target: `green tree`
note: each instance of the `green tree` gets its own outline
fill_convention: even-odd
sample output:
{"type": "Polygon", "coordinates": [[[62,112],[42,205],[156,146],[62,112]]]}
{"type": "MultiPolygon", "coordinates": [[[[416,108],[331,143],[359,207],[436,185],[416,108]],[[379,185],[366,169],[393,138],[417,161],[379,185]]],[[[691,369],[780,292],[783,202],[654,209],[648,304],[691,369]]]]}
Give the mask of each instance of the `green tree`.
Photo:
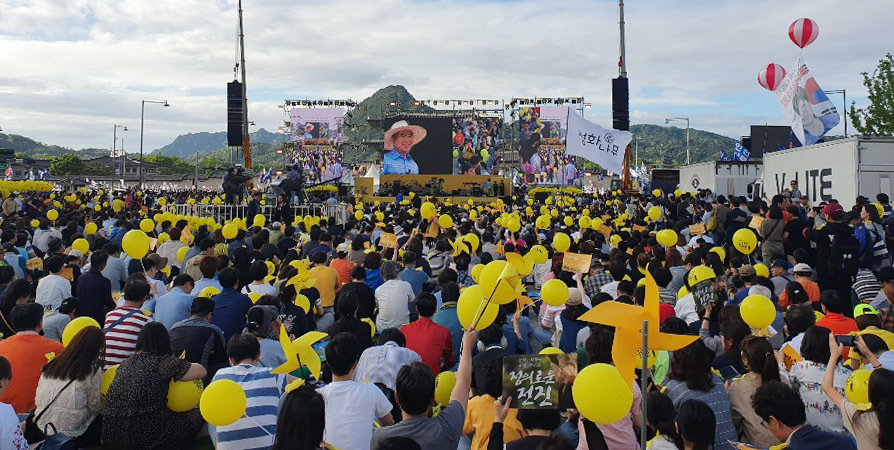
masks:
{"type": "Polygon", "coordinates": [[[51,175],[58,175],[81,174],[85,172],[86,166],[82,160],[76,154],[65,154],[51,159],[50,170],[51,175]]]}
{"type": "Polygon", "coordinates": [[[866,108],[856,108],[854,101],[850,108],[850,114],[853,125],[862,135],[894,135],[894,60],[891,53],[887,53],[885,57],[879,61],[878,66],[871,75],[866,72],[862,73],[864,86],[866,86],[870,103],[866,108]]]}
{"type": "Polygon", "coordinates": [[[168,156],[157,154],[153,154],[144,157],[144,161],[155,164],[159,166],[158,173],[161,175],[180,175],[192,173],[194,170],[194,164],[175,156],[168,156]]]}

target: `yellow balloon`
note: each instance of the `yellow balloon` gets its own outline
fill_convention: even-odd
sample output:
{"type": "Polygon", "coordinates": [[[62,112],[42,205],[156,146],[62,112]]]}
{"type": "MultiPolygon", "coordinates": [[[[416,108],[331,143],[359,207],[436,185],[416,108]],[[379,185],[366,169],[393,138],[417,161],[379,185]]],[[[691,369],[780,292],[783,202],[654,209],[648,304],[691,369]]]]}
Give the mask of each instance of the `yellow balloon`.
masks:
{"type": "Polygon", "coordinates": [[[558,252],[565,252],[569,249],[571,242],[570,238],[567,234],[559,232],[554,235],[552,244],[554,249],[558,252]]]}
{"type": "Polygon", "coordinates": [[[845,393],[848,400],[852,403],[856,404],[865,403],[869,403],[868,388],[869,381],[872,371],[865,369],[860,369],[853,372],[848,378],[845,385],[845,393]]]}
{"type": "Polygon", "coordinates": [[[158,235],[157,242],[159,245],[164,243],[165,242],[170,241],[170,236],[167,232],[163,232],[158,235]]]}
{"type": "Polygon", "coordinates": [[[227,239],[231,239],[235,238],[238,233],[238,227],[232,223],[224,225],[221,231],[224,238],[227,239]]]}
{"type": "Polygon", "coordinates": [[[506,224],[506,228],[507,228],[512,232],[514,233],[519,231],[521,227],[521,224],[519,219],[513,217],[508,220],[506,224]]]}
{"type": "Polygon", "coordinates": [[[487,302],[483,295],[480,285],[475,285],[465,289],[461,294],[457,304],[457,316],[464,330],[475,324],[476,314],[480,314],[476,329],[484,329],[493,323],[498,314],[499,306],[492,302],[483,309],[483,313],[481,307],[487,302]]]}
{"type": "Polygon", "coordinates": [[[685,285],[678,290],[677,294],[677,298],[678,300],[683,298],[684,297],[689,294],[689,292],[685,285]]]}
{"type": "Polygon", "coordinates": [[[544,283],[541,289],[541,297],[545,303],[551,306],[560,306],[565,304],[569,296],[569,289],[563,280],[553,279],[544,283]]]}
{"type": "Polygon", "coordinates": [[[176,254],[177,260],[182,263],[184,262],[184,259],[189,249],[189,248],[185,246],[178,249],[178,250],[176,254]]]}
{"type": "MultiPolygon", "coordinates": [[[[171,411],[178,412],[184,412],[192,410],[199,404],[203,391],[203,385],[202,380],[195,380],[191,381],[170,381],[167,397],[167,406],[171,411]]],[[[161,197],[160,201],[165,199],[161,197]]]]}
{"type": "Polygon", "coordinates": [[[676,245],[678,240],[677,233],[673,230],[669,229],[665,229],[657,232],[656,239],[659,244],[665,247],[672,247],[676,245]]]}
{"type": "Polygon", "coordinates": [[[83,316],[74,319],[66,325],[63,331],[62,340],[63,346],[67,347],[71,340],[83,329],[89,327],[93,327],[100,328],[100,326],[96,320],[87,316],[83,316]]]}
{"type": "Polygon", "coordinates": [[[538,353],[541,355],[560,355],[565,353],[559,348],[550,346],[551,347],[545,347],[538,353]]]}
{"type": "Polygon", "coordinates": [[[632,386],[626,385],[617,368],[611,364],[597,363],[588,366],[579,372],[573,383],[572,392],[575,405],[582,416],[597,424],[611,424],[619,421],[629,412],[633,402],[632,386]]]}
{"type": "Polygon", "coordinates": [[[499,260],[488,263],[481,272],[480,277],[480,286],[482,294],[486,300],[489,296],[491,302],[500,305],[508,303],[516,299],[518,295],[516,289],[518,282],[518,269],[507,261],[499,260]]]}
{"type": "Polygon", "coordinates": [[[743,320],[753,329],[766,329],[774,320],[776,316],[776,310],[771,300],[765,296],[759,295],[749,295],[744,299],[740,305],[740,312],[743,320]]]}
{"type": "Polygon", "coordinates": [[[653,196],[656,197],[662,197],[662,193],[660,189],[654,189],[652,192],[653,196]]]}
{"type": "Polygon", "coordinates": [[[579,218],[578,222],[578,226],[582,229],[590,228],[590,227],[592,223],[591,219],[588,216],[584,215],[579,218]]]}
{"type": "Polygon", "coordinates": [[[468,243],[469,243],[471,249],[474,251],[478,249],[480,244],[480,239],[476,234],[472,233],[467,233],[462,239],[468,243]]]}
{"type": "Polygon", "coordinates": [[[87,240],[83,238],[79,238],[72,242],[71,249],[80,251],[84,256],[89,252],[89,244],[87,240]]]}
{"type": "Polygon", "coordinates": [[[227,379],[222,379],[211,382],[201,395],[200,404],[200,411],[204,419],[209,423],[216,426],[225,426],[234,423],[242,417],[245,413],[247,401],[245,393],[241,386],[234,381],[227,379]]]}
{"type": "Polygon", "coordinates": [[[362,211],[358,210],[354,212],[354,216],[357,221],[358,219],[358,221],[363,219],[364,215],[362,211]]]}
{"type": "Polygon", "coordinates": [[[166,205],[167,201],[168,200],[164,197],[161,197],[157,200],[159,205],[162,206],[166,205]]]}
{"type": "Polygon", "coordinates": [[[609,241],[613,246],[617,247],[618,245],[621,241],[622,240],[621,236],[617,234],[613,234],[610,238],[609,241]]]}
{"type": "Polygon", "coordinates": [[[603,225],[603,221],[601,218],[597,217],[598,218],[593,218],[591,221],[591,227],[594,229],[598,229],[603,225]]]}
{"type": "Polygon", "coordinates": [[[654,206],[649,209],[648,214],[648,216],[652,221],[660,219],[661,215],[661,210],[658,206],[654,206]]]}
{"type": "Polygon", "coordinates": [[[253,219],[253,226],[262,227],[266,224],[266,217],[262,214],[256,214],[254,218],[253,219]]]}
{"type": "Polygon", "coordinates": [[[32,219],[30,222],[31,227],[36,229],[37,228],[40,226],[40,221],[36,219],[32,219]]]}
{"type": "Polygon", "coordinates": [[[716,275],[713,270],[709,267],[702,265],[700,265],[693,268],[690,271],[687,277],[690,286],[694,286],[703,281],[716,278],[716,275]]]}
{"type": "Polygon", "coordinates": [[[450,228],[454,225],[452,217],[446,214],[442,214],[438,219],[438,223],[441,228],[450,228]]]}
{"type": "Polygon", "coordinates": [[[558,217],[558,210],[554,209],[550,211],[550,214],[553,218],[558,217]]]}
{"type": "Polygon", "coordinates": [[[433,203],[426,202],[421,205],[420,211],[421,217],[426,220],[435,216],[437,212],[436,208],[433,203]]]}
{"type": "Polygon", "coordinates": [[[752,253],[757,248],[757,238],[753,231],[746,228],[742,228],[734,233],[733,238],[733,246],[742,253],[747,255],[752,253]]]}
{"type": "Polygon", "coordinates": [[[435,393],[435,399],[438,404],[445,407],[450,401],[451,395],[456,383],[455,373],[450,371],[445,371],[438,374],[435,381],[436,382],[435,393]]]}
{"type": "Polygon", "coordinates": [[[483,270],[485,266],[484,264],[475,264],[477,265],[473,266],[470,272],[470,275],[475,282],[478,283],[480,282],[480,275],[483,270]]]}
{"type": "MultiPolygon", "coordinates": [[[[478,216],[478,212],[475,210],[471,210],[469,214],[469,219],[473,221],[476,221],[478,216]]],[[[412,214],[411,215],[412,217],[412,214]]]]}
{"type": "Polygon", "coordinates": [[[756,276],[770,279],[770,273],[769,269],[766,265],[762,264],[755,264],[754,267],[756,275],[756,276]]]}
{"type": "Polygon", "coordinates": [[[59,212],[55,209],[47,211],[46,216],[50,221],[54,221],[58,219],[59,215],[59,212]]]}
{"type": "Polygon", "coordinates": [[[119,365],[117,364],[112,366],[107,370],[103,372],[101,380],[101,387],[100,391],[103,396],[106,395],[116,375],[119,365]]]}
{"type": "Polygon", "coordinates": [[[726,252],[724,248],[719,246],[717,246],[710,249],[709,252],[717,253],[719,255],[721,262],[725,261],[726,256],[726,252]]]}
{"type": "Polygon", "coordinates": [[[535,224],[536,228],[541,229],[546,229],[550,228],[551,224],[551,220],[549,216],[547,215],[541,215],[536,219],[535,224]]]}
{"type": "Polygon", "coordinates": [[[533,255],[533,260],[535,264],[542,264],[546,263],[549,257],[548,252],[544,246],[540,245],[534,245],[529,251],[528,253],[533,255]]]}
{"type": "Polygon", "coordinates": [[[141,259],[148,254],[150,243],[148,236],[143,231],[137,230],[129,230],[122,239],[122,248],[127,255],[134,259],[141,259]]]}
{"type": "Polygon", "coordinates": [[[98,231],[98,227],[96,223],[91,222],[91,223],[86,224],[84,228],[84,231],[86,235],[90,235],[94,234],[98,231]]]}
{"type": "Polygon", "coordinates": [[[199,292],[198,297],[211,298],[219,294],[220,290],[213,286],[208,286],[204,288],[199,292]]]}
{"type": "Polygon", "coordinates": [[[155,226],[154,222],[150,219],[147,218],[140,221],[139,226],[140,230],[141,230],[146,233],[150,233],[154,230],[155,226]]]}

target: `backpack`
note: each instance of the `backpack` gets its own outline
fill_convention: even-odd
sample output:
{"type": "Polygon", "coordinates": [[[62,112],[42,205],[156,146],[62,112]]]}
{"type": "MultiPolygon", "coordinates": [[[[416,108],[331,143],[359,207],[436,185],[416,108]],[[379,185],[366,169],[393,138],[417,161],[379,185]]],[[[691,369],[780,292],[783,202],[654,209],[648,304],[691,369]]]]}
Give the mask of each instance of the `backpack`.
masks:
{"type": "Polygon", "coordinates": [[[860,246],[859,242],[853,234],[837,235],[833,236],[830,247],[829,262],[830,274],[838,271],[842,271],[850,277],[854,277],[857,273],[860,267],[860,246]]]}
{"type": "Polygon", "coordinates": [[[718,225],[718,221],[716,215],[716,210],[717,209],[713,210],[706,224],[706,230],[709,231],[714,231],[717,229],[718,225]]]}

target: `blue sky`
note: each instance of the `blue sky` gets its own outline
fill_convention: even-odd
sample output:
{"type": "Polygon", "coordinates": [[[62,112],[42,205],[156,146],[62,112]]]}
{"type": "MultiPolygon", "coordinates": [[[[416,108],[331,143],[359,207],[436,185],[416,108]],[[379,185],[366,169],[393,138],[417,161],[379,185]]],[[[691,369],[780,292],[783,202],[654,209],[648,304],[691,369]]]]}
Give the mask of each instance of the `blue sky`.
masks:
{"type": "MultiPolygon", "coordinates": [[[[419,99],[585,96],[594,106],[586,117],[604,125],[610,124],[610,79],[617,74],[617,1],[585,0],[429,0],[333,1],[244,0],[248,79],[251,119],[260,127],[275,130],[283,119],[277,106],[286,98],[351,98],[359,101],[388,84],[402,84],[419,99]]],[[[232,80],[235,46],[236,0],[0,0],[0,62],[0,125],[4,132],[21,134],[49,143],[76,147],[110,147],[112,124],[128,124],[125,145],[129,151],[138,151],[140,100],[170,100],[172,108],[146,108],[145,150],[158,148],[182,133],[225,130],[225,83],[232,80]]],[[[800,51],[787,37],[788,24],[799,17],[810,17],[820,25],[819,38],[802,54],[822,88],[848,90],[848,102],[866,103],[860,72],[871,71],[886,52],[893,51],[894,34],[889,23],[894,14],[894,2],[883,0],[848,2],[828,0],[753,1],[628,0],[626,9],[628,65],[633,123],[664,124],[664,117],[689,116],[693,127],[736,137],[746,133],[750,124],[785,124],[776,96],[756,84],[760,67],[772,61],[791,68],[800,51]]],[[[841,108],[840,94],[831,99],[841,108]]]]}

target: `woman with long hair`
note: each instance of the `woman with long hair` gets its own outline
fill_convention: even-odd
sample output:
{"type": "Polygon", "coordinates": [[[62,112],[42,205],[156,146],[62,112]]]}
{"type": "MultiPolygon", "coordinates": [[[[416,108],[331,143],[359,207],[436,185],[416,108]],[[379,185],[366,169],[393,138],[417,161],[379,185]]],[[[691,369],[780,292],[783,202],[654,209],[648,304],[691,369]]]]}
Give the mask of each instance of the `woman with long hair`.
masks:
{"type": "Polygon", "coordinates": [[[2,333],[2,338],[10,337],[16,333],[11,324],[10,314],[13,307],[29,302],[32,294],[31,286],[25,279],[18,279],[11,282],[0,297],[0,333],[2,333]]]}
{"type": "MultiPolygon", "coordinates": [[[[670,368],[665,381],[666,393],[671,399],[676,407],[679,415],[681,405],[688,400],[698,400],[710,406],[716,420],[715,441],[719,443],[725,443],[730,440],[735,441],[737,437],[730,413],[730,403],[722,380],[711,372],[711,358],[712,354],[700,339],[684,347],[674,351],[671,356],[670,368]]],[[[730,447],[720,445],[725,448],[730,447]]]]}
{"type": "Polygon", "coordinates": [[[48,424],[52,424],[56,431],[74,439],[79,447],[95,446],[99,445],[101,428],[101,406],[100,391],[102,375],[102,358],[104,343],[104,336],[101,328],[89,326],[83,329],[75,335],[63,352],[55,357],[43,367],[36,391],[35,404],[36,414],[42,414],[36,424],[43,430],[48,424]]]}
{"type": "Polygon", "coordinates": [[[204,422],[199,410],[195,409],[182,413],[176,413],[167,408],[167,394],[171,381],[186,381],[201,380],[207,373],[202,365],[172,356],[169,335],[164,325],[158,322],[150,322],[139,333],[134,354],[119,365],[114,378],[107,393],[103,412],[102,443],[106,449],[180,449],[190,445],[204,422]]]}
{"type": "MultiPolygon", "coordinates": [[[[821,385],[830,355],[828,343],[831,331],[825,327],[810,326],[803,334],[799,350],[803,360],[794,362],[789,371],[789,379],[793,387],[797,388],[805,405],[806,423],[824,431],[834,432],[843,434],[847,432],[844,428],[840,411],[822,391],[821,385]]],[[[834,369],[833,387],[843,396],[846,382],[852,372],[839,364],[834,369]]]]}
{"type": "Polygon", "coordinates": [[[313,388],[305,384],[300,386],[288,393],[280,409],[277,422],[275,439],[272,450],[318,450],[322,448],[325,423],[325,402],[322,396],[313,388]]]}
{"type": "Polygon", "coordinates": [[[841,411],[844,426],[855,438],[858,448],[863,449],[873,449],[894,450],[894,430],[891,426],[894,421],[894,372],[881,367],[878,361],[865,346],[861,339],[857,337],[857,347],[864,355],[869,355],[867,359],[874,369],[869,379],[868,392],[870,407],[867,409],[852,403],[838,392],[833,385],[835,374],[835,368],[842,354],[843,346],[837,343],[834,335],[829,335],[830,355],[822,383],[822,390],[841,411]]]}
{"type": "Polygon", "coordinates": [[[647,442],[647,449],[652,450],[678,450],[683,446],[683,442],[678,433],[676,427],[675,419],[676,413],[672,402],[668,396],[656,391],[648,393],[647,400],[647,425],[653,430],[655,434],[653,438],[647,442]]]}
{"type": "Polygon", "coordinates": [[[757,415],[752,405],[752,397],[760,386],[770,381],[780,381],[780,375],[773,349],[768,339],[750,335],[741,342],[739,347],[744,365],[748,371],[743,376],[735,378],[731,383],[728,390],[733,421],[740,436],[744,437],[744,442],[763,448],[767,448],[779,444],[778,440],[766,427],[763,420],[757,415]]]}
{"type": "Polygon", "coordinates": [[[681,437],[683,444],[680,448],[683,450],[708,450],[715,447],[712,445],[716,442],[727,442],[716,440],[714,432],[716,421],[715,412],[705,403],[701,401],[691,399],[684,402],[678,407],[676,421],[677,429],[681,437]]]}

